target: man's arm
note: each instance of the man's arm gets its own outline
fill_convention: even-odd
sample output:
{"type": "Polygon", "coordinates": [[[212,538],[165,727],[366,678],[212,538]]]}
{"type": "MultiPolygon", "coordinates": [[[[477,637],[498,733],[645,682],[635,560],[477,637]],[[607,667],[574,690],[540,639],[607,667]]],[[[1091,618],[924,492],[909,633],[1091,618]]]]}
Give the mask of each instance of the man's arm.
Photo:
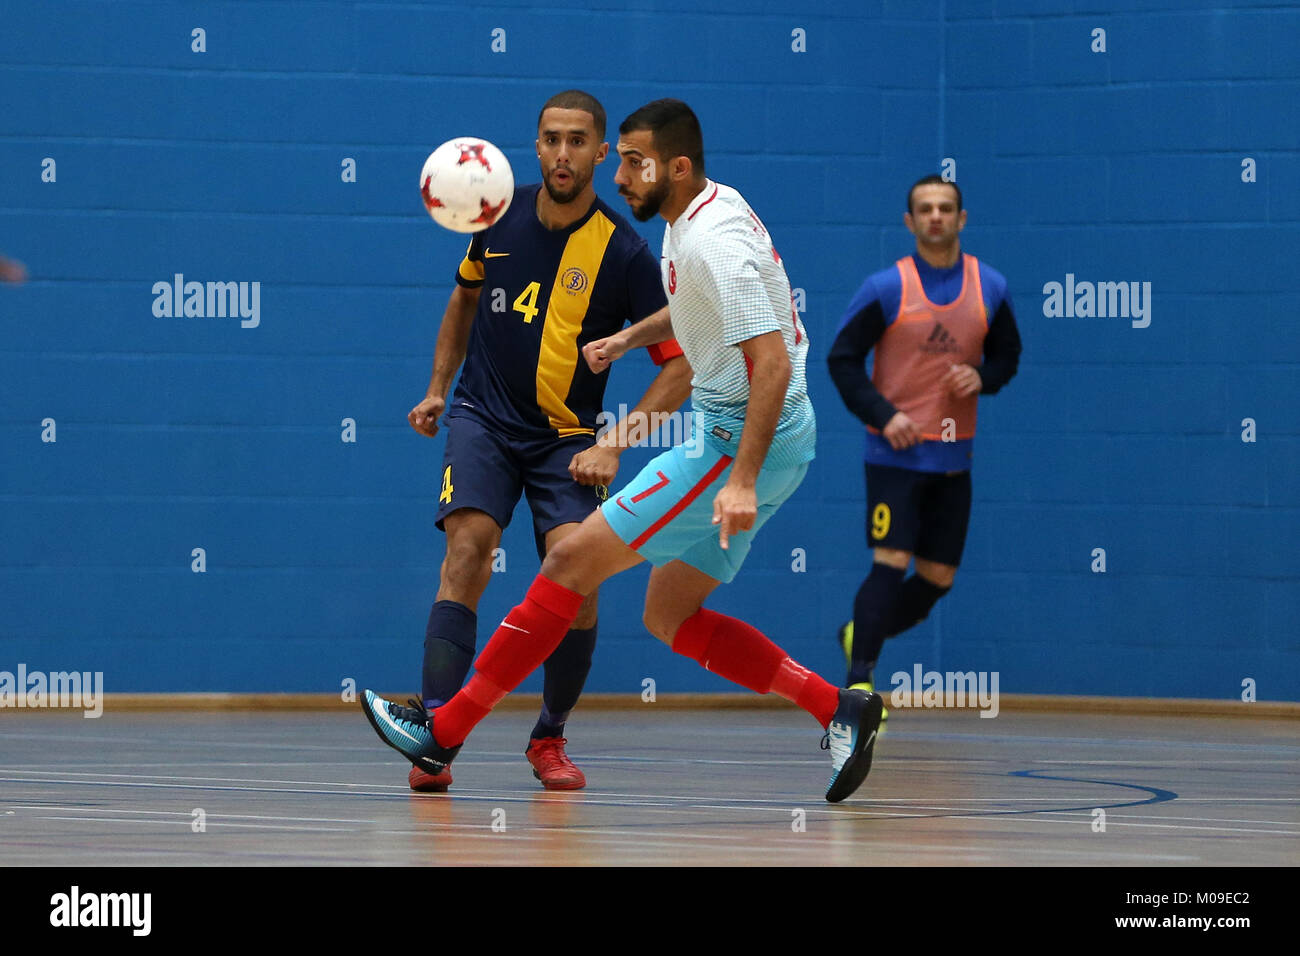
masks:
{"type": "Polygon", "coordinates": [[[882,430],[898,410],[875,388],[865,369],[865,360],[886,330],[885,319],[878,300],[873,300],[844,322],[831,345],[827,361],[830,375],[846,407],[865,424],[882,430]]]}
{"type": "Polygon", "coordinates": [[[457,285],[451,293],[437,336],[430,382],[425,398],[408,413],[408,421],[416,431],[433,438],[438,432],[438,419],[443,413],[451,383],[465,358],[471,329],[482,287],[469,287],[457,285]]]}
{"type": "Polygon", "coordinates": [[[728,480],[714,499],[714,523],[721,525],[720,544],[723,549],[728,549],[728,535],[751,529],[757,515],[756,482],[779,422],[792,372],[786,347],[781,331],[771,331],[737,343],[751,365],[750,390],[741,438],[728,480]]]}
{"type": "Polygon", "coordinates": [[[1018,330],[1008,301],[1004,299],[997,309],[984,342],[984,362],[978,367],[965,364],[953,365],[942,380],[942,384],[955,398],[965,398],[975,394],[994,394],[1013,377],[1017,370],[1021,346],[1018,330]]]}
{"type": "Polygon", "coordinates": [[[598,374],[603,371],[614,361],[633,349],[650,346],[674,338],[668,308],[664,306],[648,316],[611,336],[588,343],[583,349],[583,354],[592,372],[598,374]]]}
{"type": "Polygon", "coordinates": [[[984,343],[984,362],[978,370],[981,380],[981,394],[995,394],[1016,374],[1022,345],[1010,300],[1005,298],[995,313],[984,343]]]}
{"type": "Polygon", "coordinates": [[[845,405],[865,424],[880,430],[883,436],[896,451],[909,448],[923,440],[919,424],[897,409],[877,390],[865,371],[865,359],[886,331],[886,324],[879,300],[873,299],[848,318],[841,327],[832,345],[828,358],[829,371],[845,405]]]}
{"type": "Polygon", "coordinates": [[[624,419],[605,432],[594,446],[574,456],[568,469],[576,482],[585,485],[610,485],[617,473],[621,455],[627,448],[648,438],[661,416],[678,410],[690,394],[692,371],[684,356],[677,356],[666,361],[637,404],[624,419]]]}

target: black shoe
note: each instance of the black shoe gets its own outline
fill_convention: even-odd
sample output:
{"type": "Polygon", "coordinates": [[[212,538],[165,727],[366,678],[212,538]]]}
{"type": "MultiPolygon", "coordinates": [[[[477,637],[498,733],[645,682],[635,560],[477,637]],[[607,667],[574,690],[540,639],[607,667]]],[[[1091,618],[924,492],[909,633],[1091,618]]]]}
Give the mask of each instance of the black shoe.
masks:
{"type": "Polygon", "coordinates": [[[409,706],[403,706],[380,697],[368,689],[363,692],[361,706],[372,726],[385,743],[402,754],[415,765],[434,775],[443,773],[462,747],[445,748],[437,744],[432,732],[432,719],[423,704],[413,699],[408,701],[409,706]]]}
{"type": "Polygon", "coordinates": [[[824,745],[831,753],[833,769],[825,798],[828,802],[840,802],[857,790],[870,772],[874,746],[880,727],[883,702],[878,694],[852,689],[840,689],[839,694],[839,705],[828,727],[824,745]]]}

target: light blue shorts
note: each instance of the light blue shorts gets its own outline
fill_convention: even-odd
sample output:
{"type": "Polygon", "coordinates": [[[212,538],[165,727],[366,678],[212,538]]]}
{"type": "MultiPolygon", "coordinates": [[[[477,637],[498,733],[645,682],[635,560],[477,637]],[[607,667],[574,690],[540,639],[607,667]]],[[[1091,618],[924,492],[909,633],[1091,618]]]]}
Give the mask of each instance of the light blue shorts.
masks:
{"type": "Polygon", "coordinates": [[[678,559],[720,581],[729,583],[738,573],[750,549],[754,535],[799,486],[808,469],[808,464],[777,470],[761,469],[756,483],[757,517],[751,530],[729,536],[729,549],[723,550],[719,543],[720,526],[713,524],[713,500],[729,478],[732,458],[705,446],[705,454],[689,458],[686,445],[677,445],[650,461],[634,479],[601,506],[604,517],[616,535],[656,568],[678,559]]]}

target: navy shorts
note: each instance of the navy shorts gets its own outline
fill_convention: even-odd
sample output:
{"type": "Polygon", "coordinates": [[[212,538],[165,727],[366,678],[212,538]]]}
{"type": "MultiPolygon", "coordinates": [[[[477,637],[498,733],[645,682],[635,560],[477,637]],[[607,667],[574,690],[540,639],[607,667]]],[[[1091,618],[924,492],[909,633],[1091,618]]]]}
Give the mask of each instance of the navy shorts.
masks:
{"type": "Polygon", "coordinates": [[[867,545],[910,552],[919,558],[953,566],[959,565],[964,548],[971,505],[971,480],[969,471],[948,474],[923,472],[890,466],[866,464],[868,502],[867,521],[867,545]]]}
{"type": "Polygon", "coordinates": [[[583,521],[602,502],[596,487],[577,484],[568,471],[573,456],[595,444],[594,435],[521,440],[510,437],[476,419],[460,416],[445,420],[446,443],[440,481],[436,524],[443,531],[446,516],[465,507],[487,512],[503,530],[509,524],[521,493],[526,495],[534,520],[534,528],[540,555],[544,534],[562,524],[583,521]]]}

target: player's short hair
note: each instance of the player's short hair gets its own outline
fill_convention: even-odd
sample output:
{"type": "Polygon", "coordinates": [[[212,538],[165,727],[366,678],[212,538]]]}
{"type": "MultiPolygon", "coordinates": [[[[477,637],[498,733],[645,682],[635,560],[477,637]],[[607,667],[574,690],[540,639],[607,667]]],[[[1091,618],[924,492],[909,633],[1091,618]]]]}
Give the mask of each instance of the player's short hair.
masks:
{"type": "Polygon", "coordinates": [[[641,130],[650,130],[654,147],[664,162],[681,155],[690,160],[697,175],[704,175],[705,167],[701,126],[696,115],[687,104],[678,99],[664,98],[646,104],[629,115],[619,127],[620,134],[641,130]]]}
{"type": "Polygon", "coordinates": [[[606,114],[602,105],[593,95],[580,90],[572,89],[555,94],[547,100],[539,113],[538,126],[540,130],[543,116],[546,110],[551,108],[579,110],[588,112],[593,117],[597,139],[603,141],[606,129],[606,114]]]}
{"type": "Polygon", "coordinates": [[[961,190],[955,182],[947,180],[937,174],[932,174],[923,177],[913,184],[908,193],[907,200],[907,212],[912,213],[912,200],[914,191],[920,186],[934,184],[950,186],[956,192],[957,212],[962,212],[963,204],[961,190]]]}

